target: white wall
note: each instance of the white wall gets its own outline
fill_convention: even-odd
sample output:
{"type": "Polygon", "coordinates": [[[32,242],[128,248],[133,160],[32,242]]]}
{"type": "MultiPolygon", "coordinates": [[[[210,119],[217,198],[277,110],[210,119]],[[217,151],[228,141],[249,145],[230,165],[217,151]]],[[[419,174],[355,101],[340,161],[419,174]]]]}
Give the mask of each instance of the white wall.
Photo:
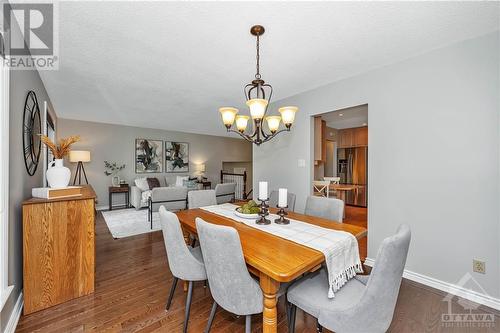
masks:
{"type": "Polygon", "coordinates": [[[254,184],[260,180],[269,180],[271,189],[282,185],[297,194],[297,209],[302,211],[306,196],[311,192],[312,140],[312,115],[367,103],[369,108],[369,179],[368,256],[374,259],[382,239],[394,232],[400,222],[411,225],[413,235],[406,269],[446,282],[455,283],[467,272],[472,271],[472,258],[486,260],[487,274],[471,273],[491,297],[500,297],[499,253],[499,88],[499,31],[478,38],[462,42],[382,68],[285,99],[275,103],[271,109],[284,105],[297,105],[300,109],[292,131],[254,149],[254,184]],[[307,160],[304,168],[298,168],[298,158],[307,160]]]}

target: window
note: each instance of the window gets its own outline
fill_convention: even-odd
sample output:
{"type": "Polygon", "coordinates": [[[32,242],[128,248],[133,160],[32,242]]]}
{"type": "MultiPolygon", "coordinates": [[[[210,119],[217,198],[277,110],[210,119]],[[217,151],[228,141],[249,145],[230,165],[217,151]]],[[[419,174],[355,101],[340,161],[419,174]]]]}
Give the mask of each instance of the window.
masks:
{"type": "MultiPolygon", "coordinates": [[[[0,161],[0,312],[8,297],[13,288],[8,286],[8,222],[8,203],[9,189],[8,185],[9,177],[9,158],[2,158],[0,161]]],[[[9,156],[9,69],[4,63],[3,59],[3,54],[0,54],[0,156],[9,156]]]]}

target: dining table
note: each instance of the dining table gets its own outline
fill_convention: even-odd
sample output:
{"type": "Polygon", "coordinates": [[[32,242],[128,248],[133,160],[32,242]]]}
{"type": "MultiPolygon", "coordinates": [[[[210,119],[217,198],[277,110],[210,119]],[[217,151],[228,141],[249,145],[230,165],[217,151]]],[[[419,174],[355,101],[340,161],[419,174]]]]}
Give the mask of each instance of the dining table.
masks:
{"type": "MultiPolygon", "coordinates": [[[[232,227],[236,229],[240,238],[243,254],[249,271],[259,278],[260,284],[263,294],[263,333],[277,333],[277,293],[281,283],[290,282],[308,272],[317,270],[325,260],[324,254],[319,251],[244,224],[230,218],[215,214],[202,209],[201,208],[183,210],[176,213],[185,234],[197,234],[195,220],[198,217],[210,223],[232,227]]],[[[359,240],[367,235],[367,229],[359,226],[342,223],[322,218],[292,212],[288,212],[287,218],[296,220],[335,230],[351,233],[359,240]]],[[[270,208],[270,212],[274,214],[278,211],[274,208],[270,208]]]]}

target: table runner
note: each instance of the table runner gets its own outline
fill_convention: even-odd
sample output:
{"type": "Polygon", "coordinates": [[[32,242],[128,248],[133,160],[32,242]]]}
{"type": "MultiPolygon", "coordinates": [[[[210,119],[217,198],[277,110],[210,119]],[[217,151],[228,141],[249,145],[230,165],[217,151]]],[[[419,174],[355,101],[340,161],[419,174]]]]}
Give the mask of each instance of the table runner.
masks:
{"type": "Polygon", "coordinates": [[[352,278],[358,273],[363,273],[362,266],[360,259],[357,238],[348,232],[333,230],[308,223],[290,219],[290,224],[286,225],[279,225],[272,221],[280,216],[273,214],[268,216],[272,223],[268,225],[259,225],[255,223],[255,219],[247,219],[239,217],[235,213],[235,209],[240,206],[230,204],[212,205],[200,208],[203,210],[235,220],[249,226],[322,252],[324,254],[329,278],[329,287],[328,298],[334,298],[334,293],[340,289],[348,280],[352,278]]]}

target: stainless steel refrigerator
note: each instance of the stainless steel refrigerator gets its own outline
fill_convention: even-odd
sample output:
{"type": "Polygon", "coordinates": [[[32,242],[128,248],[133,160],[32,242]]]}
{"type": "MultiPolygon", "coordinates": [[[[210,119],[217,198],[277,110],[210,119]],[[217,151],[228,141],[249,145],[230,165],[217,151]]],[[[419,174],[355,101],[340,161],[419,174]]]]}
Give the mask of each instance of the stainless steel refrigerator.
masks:
{"type": "Polygon", "coordinates": [[[367,207],[367,177],[368,147],[356,147],[354,148],[339,148],[337,152],[337,176],[340,177],[340,183],[343,184],[356,185],[356,190],[352,191],[345,191],[341,198],[344,199],[346,204],[357,206],[367,207]]]}

